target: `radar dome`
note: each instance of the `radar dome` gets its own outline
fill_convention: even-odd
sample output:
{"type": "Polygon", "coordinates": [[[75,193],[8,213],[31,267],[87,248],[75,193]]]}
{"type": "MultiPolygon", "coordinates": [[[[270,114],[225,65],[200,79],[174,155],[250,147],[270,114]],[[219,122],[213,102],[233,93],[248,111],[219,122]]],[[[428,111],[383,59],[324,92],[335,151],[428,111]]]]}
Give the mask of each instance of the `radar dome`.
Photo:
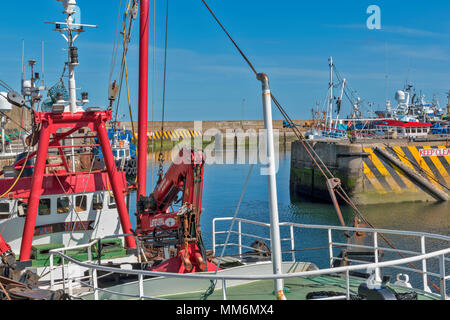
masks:
{"type": "Polygon", "coordinates": [[[399,90],[399,91],[396,92],[395,97],[396,101],[401,102],[405,101],[406,99],[406,95],[404,91],[399,90]]]}

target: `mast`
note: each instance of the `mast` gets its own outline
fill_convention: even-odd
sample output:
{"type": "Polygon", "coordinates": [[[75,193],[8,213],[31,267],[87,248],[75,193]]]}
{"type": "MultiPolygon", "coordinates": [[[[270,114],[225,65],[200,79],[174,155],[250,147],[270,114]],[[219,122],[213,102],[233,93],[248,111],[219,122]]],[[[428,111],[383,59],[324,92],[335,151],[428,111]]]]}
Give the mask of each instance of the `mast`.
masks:
{"type": "Polygon", "coordinates": [[[448,98],[447,111],[447,115],[450,115],[450,90],[449,90],[447,98],[448,98]]]}
{"type": "Polygon", "coordinates": [[[329,109],[328,113],[329,121],[329,129],[331,130],[333,122],[332,118],[333,104],[333,59],[334,58],[330,57],[329,62],[330,62],[329,67],[330,65],[330,71],[329,94],[329,109]]]}
{"type": "Polygon", "coordinates": [[[41,61],[42,59],[41,72],[41,83],[44,84],[45,82],[45,68],[44,70],[45,64],[45,55],[44,42],[42,39],[42,56],[41,61]]]}
{"type": "Polygon", "coordinates": [[[337,109],[336,126],[337,129],[338,120],[339,120],[340,113],[342,106],[343,97],[346,84],[346,80],[345,77],[342,81],[342,85],[340,95],[338,101],[339,105],[337,109]]]}
{"type": "Polygon", "coordinates": [[[67,5],[66,13],[68,14],[66,21],[68,31],[67,35],[68,49],[68,57],[69,79],[69,98],[70,112],[72,113],[76,112],[77,107],[76,100],[76,87],[75,72],[75,68],[78,64],[77,48],[73,46],[75,39],[72,32],[73,28],[73,18],[72,16],[75,12],[75,1],[69,1],[67,5]]]}
{"type": "MultiPolygon", "coordinates": [[[[65,22],[45,22],[51,24],[56,24],[56,29],[69,44],[69,60],[66,64],[70,70],[70,101],[66,101],[61,97],[53,104],[51,112],[39,112],[33,110],[34,121],[41,124],[41,128],[38,132],[39,136],[38,145],[35,155],[36,159],[31,180],[31,185],[20,250],[20,262],[31,263],[30,256],[37,218],[40,198],[43,193],[43,183],[47,165],[48,150],[60,146],[62,141],[83,127],[87,127],[96,132],[103,155],[107,173],[106,184],[111,186],[123,232],[129,234],[132,230],[124,195],[125,187],[117,169],[107,132],[106,123],[112,119],[111,110],[101,111],[96,108],[83,109],[84,104],[89,102],[87,93],[82,93],[82,105],[78,106],[76,99],[75,77],[74,70],[78,63],[78,55],[77,48],[72,45],[83,30],[83,27],[97,27],[92,25],[76,24],[71,16],[75,14],[76,0],[64,0],[63,5],[65,9],[64,13],[68,16],[65,22]],[[56,134],[61,128],[65,133],[56,134]]],[[[125,238],[127,248],[133,251],[137,248],[134,236],[128,235],[125,238]]],[[[69,172],[64,152],[60,151],[60,155],[66,168],[66,176],[72,176],[78,174],[73,168],[73,172],[69,172]]],[[[31,88],[34,89],[34,81],[39,78],[35,76],[32,80],[31,88]]],[[[31,61],[29,66],[33,66],[35,62],[31,61]]],[[[22,166],[28,159],[23,159],[22,166]]]]}
{"type": "Polygon", "coordinates": [[[140,0],[140,34],[139,57],[139,94],[138,129],[138,156],[137,182],[138,186],[137,195],[137,202],[141,196],[146,196],[147,162],[147,148],[148,104],[148,69],[149,47],[149,0],[140,0]]]}
{"type": "MultiPolygon", "coordinates": [[[[257,75],[257,79],[261,81],[263,94],[263,102],[264,122],[266,133],[267,148],[269,161],[269,173],[268,178],[269,200],[270,222],[270,229],[272,253],[273,273],[280,276],[282,273],[281,265],[282,261],[279,220],[277,194],[275,163],[274,141],[273,134],[272,114],[271,95],[269,84],[269,80],[266,74],[261,73],[257,75]]],[[[275,290],[278,300],[285,300],[283,279],[276,279],[274,282],[275,290]]]]}

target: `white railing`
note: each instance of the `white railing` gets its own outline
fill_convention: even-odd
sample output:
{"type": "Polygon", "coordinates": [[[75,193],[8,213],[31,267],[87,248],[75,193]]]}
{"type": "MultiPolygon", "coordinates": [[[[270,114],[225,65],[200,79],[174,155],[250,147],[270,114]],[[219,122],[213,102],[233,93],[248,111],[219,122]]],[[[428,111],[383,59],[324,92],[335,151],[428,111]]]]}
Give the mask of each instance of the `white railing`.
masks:
{"type": "MultiPolygon", "coordinates": [[[[290,242],[292,261],[295,261],[295,236],[294,229],[309,229],[326,230],[328,235],[328,242],[329,262],[330,268],[333,268],[333,264],[335,260],[341,260],[344,258],[334,257],[333,248],[356,248],[369,250],[373,250],[374,262],[371,266],[375,272],[376,280],[381,280],[380,276],[382,267],[379,261],[379,251],[398,253],[404,255],[426,255],[426,239],[433,239],[446,242],[446,247],[450,247],[450,237],[419,232],[397,231],[382,229],[374,229],[343,227],[334,226],[312,225],[285,222],[280,224],[280,228],[285,227],[289,227],[289,238],[281,238],[281,241],[290,242]],[[378,242],[379,234],[385,234],[416,237],[420,240],[420,252],[405,250],[389,247],[379,247],[378,242]],[[368,246],[345,243],[333,242],[332,231],[351,231],[355,232],[359,231],[373,234],[372,238],[373,246],[368,246]]],[[[427,276],[433,276],[439,278],[440,282],[440,290],[445,298],[446,281],[450,278],[445,276],[445,263],[450,261],[444,254],[443,257],[434,256],[434,258],[439,259],[439,273],[434,273],[427,271],[426,259],[416,260],[421,262],[421,268],[405,267],[399,265],[404,264],[411,263],[403,259],[403,263],[391,265],[392,268],[422,274],[422,280],[423,290],[428,293],[432,292],[428,285],[429,281],[427,276]]],[[[251,247],[242,244],[243,238],[270,240],[259,235],[253,235],[241,232],[243,223],[255,226],[260,226],[270,228],[269,224],[238,218],[235,220],[238,225],[238,231],[231,230],[231,233],[237,234],[238,238],[238,244],[229,242],[226,247],[239,246],[239,255],[242,255],[242,248],[249,248],[258,251],[251,247]]],[[[225,244],[217,244],[216,235],[224,233],[228,233],[228,231],[216,231],[216,223],[220,221],[231,221],[233,218],[217,218],[213,220],[213,253],[216,254],[216,247],[223,247],[225,244]]],[[[363,261],[347,258],[347,261],[358,263],[365,263],[363,261]]]]}
{"type": "MultiPolygon", "coordinates": [[[[450,253],[450,247],[446,245],[446,249],[426,253],[426,239],[440,240],[450,244],[450,237],[417,232],[397,231],[388,230],[315,225],[308,225],[292,223],[280,223],[280,228],[285,227],[289,228],[290,237],[281,240],[290,243],[292,261],[295,261],[295,229],[314,229],[327,231],[330,268],[317,270],[276,275],[230,275],[218,273],[214,274],[185,274],[158,272],[142,270],[127,270],[103,266],[90,262],[81,262],[67,256],[62,252],[76,248],[89,248],[96,244],[98,240],[82,246],[52,250],[50,254],[51,272],[55,271],[58,267],[53,267],[53,255],[59,255],[62,259],[61,267],[63,275],[62,280],[63,288],[68,290],[69,295],[73,293],[72,286],[73,281],[91,289],[96,300],[99,298],[99,292],[104,292],[123,297],[141,299],[159,299],[144,295],[144,277],[158,277],[188,279],[216,280],[222,282],[222,297],[225,301],[227,297],[227,282],[233,280],[243,280],[250,281],[276,279],[284,279],[342,273],[346,279],[346,295],[334,298],[339,299],[350,299],[350,273],[359,270],[375,270],[375,276],[380,277],[380,269],[390,267],[407,271],[421,273],[424,293],[444,300],[449,298],[446,294],[446,281],[450,281],[450,276],[446,275],[446,264],[450,259],[445,257],[450,253]],[[122,274],[138,276],[137,287],[138,294],[127,294],[104,289],[98,287],[97,271],[122,274]],[[333,267],[333,262],[341,258],[333,256],[333,248],[352,247],[374,250],[375,263],[366,263],[354,260],[357,264],[339,267],[333,267]],[[421,252],[381,247],[377,241],[380,234],[386,234],[417,237],[420,241],[421,252]],[[334,242],[332,236],[333,231],[359,231],[373,234],[373,246],[354,245],[345,243],[334,242]],[[64,273],[64,261],[77,266],[89,270],[90,282],[83,282],[82,277],[74,279],[64,273]],[[377,253],[382,250],[415,256],[381,262],[377,258],[377,253]],[[440,294],[432,292],[428,286],[428,276],[439,278],[439,288],[440,294]],[[439,259],[439,273],[428,271],[426,267],[429,259],[439,259]],[[416,269],[402,266],[413,262],[422,262],[421,268],[416,269]]],[[[242,232],[243,224],[253,225],[270,228],[269,224],[243,219],[236,219],[238,231],[231,231],[239,236],[237,243],[228,243],[227,246],[236,246],[241,256],[244,248],[252,250],[256,249],[244,244],[243,237],[261,240],[271,240],[260,236],[242,232]]],[[[233,218],[218,218],[213,220],[213,251],[218,247],[223,247],[222,243],[217,243],[217,235],[227,233],[216,229],[216,223],[220,221],[231,221],[233,218]]],[[[51,280],[51,289],[56,284],[51,280]]],[[[92,256],[88,255],[91,261],[92,256]]]]}
{"type": "MultiPolygon", "coordinates": [[[[64,252],[82,249],[87,249],[88,261],[90,264],[93,260],[92,248],[97,245],[98,254],[99,256],[101,251],[99,248],[101,245],[101,240],[113,238],[119,238],[129,236],[136,236],[132,234],[124,234],[120,235],[108,236],[100,239],[96,239],[88,243],[81,245],[59,248],[49,251],[50,260],[49,263],[50,287],[51,290],[55,289],[57,286],[61,286],[63,290],[68,292],[69,295],[73,295],[73,283],[78,281],[78,284],[85,285],[93,289],[97,301],[98,297],[98,275],[97,268],[90,267],[86,269],[90,272],[88,277],[83,276],[73,277],[70,271],[72,264],[78,265],[76,260],[71,258],[64,254],[64,252]],[[61,263],[57,266],[54,265],[54,255],[57,255],[61,257],[61,263]],[[62,278],[58,281],[55,280],[55,274],[59,269],[62,278]],[[81,282],[87,278],[89,279],[89,283],[81,282]]],[[[135,238],[136,242],[139,244],[136,237],[135,238]]],[[[100,256],[97,261],[101,260],[100,256]]],[[[140,263],[140,255],[138,255],[140,263]]],[[[137,250],[140,250],[139,246],[137,250]]]]}

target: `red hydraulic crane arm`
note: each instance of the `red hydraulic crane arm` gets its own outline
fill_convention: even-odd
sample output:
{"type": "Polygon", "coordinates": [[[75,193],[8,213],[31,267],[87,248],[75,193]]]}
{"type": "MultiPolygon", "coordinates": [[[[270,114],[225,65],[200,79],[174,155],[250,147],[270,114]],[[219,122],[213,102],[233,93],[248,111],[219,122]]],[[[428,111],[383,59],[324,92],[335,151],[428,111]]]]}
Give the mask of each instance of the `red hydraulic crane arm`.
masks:
{"type": "Polygon", "coordinates": [[[199,195],[199,190],[202,190],[203,170],[204,159],[201,153],[190,152],[183,148],[179,154],[173,165],[170,167],[161,183],[158,185],[153,193],[153,197],[157,204],[157,211],[161,213],[166,212],[169,207],[176,199],[177,194],[181,191],[183,191],[183,204],[189,203],[193,206],[195,214],[201,214],[201,191],[199,195]]]}
{"type": "Polygon", "coordinates": [[[178,155],[160,183],[159,183],[150,197],[141,197],[138,206],[138,233],[143,234],[148,234],[154,231],[155,227],[162,227],[166,230],[176,230],[179,226],[179,222],[182,215],[188,212],[189,216],[195,216],[195,222],[199,224],[202,207],[202,198],[204,163],[204,155],[200,152],[196,152],[183,148],[178,155]],[[182,209],[170,212],[171,206],[181,200],[182,209]],[[182,193],[181,199],[176,198],[182,193]]]}
{"type": "Polygon", "coordinates": [[[183,148],[175,159],[167,172],[152,194],[148,197],[141,196],[138,202],[137,225],[137,232],[142,238],[158,247],[165,246],[175,246],[178,252],[177,257],[167,262],[161,270],[176,272],[190,272],[203,271],[207,269],[206,255],[203,244],[200,227],[200,220],[202,209],[202,201],[203,179],[205,159],[203,153],[183,148]],[[177,211],[172,209],[173,203],[182,205],[177,211]]]}

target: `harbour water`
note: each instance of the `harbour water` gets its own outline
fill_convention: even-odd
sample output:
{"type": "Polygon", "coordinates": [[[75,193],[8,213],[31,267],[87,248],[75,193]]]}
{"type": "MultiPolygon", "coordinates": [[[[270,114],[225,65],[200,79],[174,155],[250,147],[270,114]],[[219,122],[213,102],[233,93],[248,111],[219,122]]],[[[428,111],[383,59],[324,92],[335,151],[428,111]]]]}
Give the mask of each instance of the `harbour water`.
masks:
{"type": "MultiPolygon", "coordinates": [[[[206,249],[212,249],[212,222],[214,218],[225,217],[233,217],[241,195],[250,166],[249,164],[212,164],[205,167],[203,198],[202,231],[206,249]]],[[[358,207],[361,212],[374,227],[380,229],[414,231],[446,235],[450,235],[450,207],[449,203],[422,202],[418,203],[405,203],[364,206],[358,207]]],[[[330,225],[338,226],[339,222],[335,209],[331,203],[322,203],[312,202],[308,199],[291,196],[289,189],[290,161],[290,150],[279,154],[279,169],[277,175],[278,201],[280,222],[292,222],[301,224],[330,225]]],[[[267,176],[260,174],[261,165],[255,165],[239,210],[237,217],[269,223],[269,213],[267,191],[267,176]]],[[[314,231],[306,229],[298,229],[295,235],[296,248],[305,248],[295,252],[296,261],[313,261],[320,269],[329,267],[327,235],[326,231],[314,231]]],[[[397,248],[420,251],[420,242],[388,236],[388,240],[397,248]]],[[[347,225],[352,226],[355,214],[349,206],[341,206],[343,216],[347,225]]],[[[149,161],[147,191],[151,190],[151,179],[153,170],[153,181],[156,181],[157,164],[149,161]]],[[[264,238],[269,238],[269,230],[251,226],[242,232],[256,233],[264,238]]],[[[133,228],[135,223],[135,195],[131,195],[130,200],[130,212],[133,228]]],[[[283,259],[290,259],[289,242],[282,242],[283,259]]],[[[439,241],[430,241],[427,245],[427,250],[437,248],[441,245],[439,241]]],[[[428,263],[429,270],[438,270],[439,266],[438,261],[428,263]]],[[[342,234],[336,234],[334,240],[345,242],[347,238],[342,234]]],[[[281,238],[288,238],[288,228],[281,228],[281,238]]],[[[237,243],[237,235],[230,236],[229,242],[237,243]]],[[[410,282],[420,281],[420,274],[416,275],[410,282]]],[[[220,235],[216,238],[223,243],[226,235],[220,235]]],[[[223,224],[222,230],[228,230],[229,224],[223,224]]],[[[231,254],[235,253],[232,248],[225,253],[231,254]]],[[[379,245],[388,247],[384,241],[379,245]]],[[[217,254],[221,253],[221,248],[217,248],[217,254]]],[[[166,170],[171,163],[165,163],[166,170]]],[[[396,253],[385,252],[394,256],[396,253]]],[[[335,255],[340,253],[336,248],[335,255]]],[[[445,267],[450,271],[450,266],[445,267]]]]}

